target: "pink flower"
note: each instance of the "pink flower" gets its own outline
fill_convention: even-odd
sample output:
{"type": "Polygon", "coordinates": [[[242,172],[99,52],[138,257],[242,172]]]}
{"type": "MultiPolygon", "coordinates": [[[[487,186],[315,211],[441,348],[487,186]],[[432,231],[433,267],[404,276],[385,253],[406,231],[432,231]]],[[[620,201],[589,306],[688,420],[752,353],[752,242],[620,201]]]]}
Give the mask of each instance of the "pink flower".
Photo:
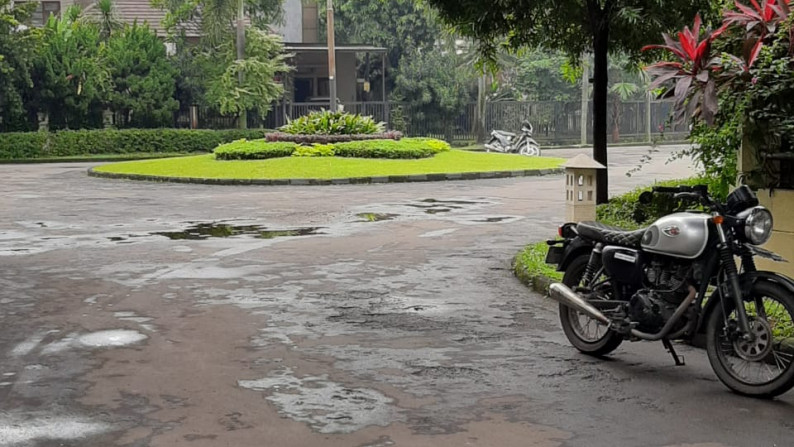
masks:
{"type": "Polygon", "coordinates": [[[751,81],[753,85],[757,84],[758,80],[758,77],[753,77],[751,81]]]}

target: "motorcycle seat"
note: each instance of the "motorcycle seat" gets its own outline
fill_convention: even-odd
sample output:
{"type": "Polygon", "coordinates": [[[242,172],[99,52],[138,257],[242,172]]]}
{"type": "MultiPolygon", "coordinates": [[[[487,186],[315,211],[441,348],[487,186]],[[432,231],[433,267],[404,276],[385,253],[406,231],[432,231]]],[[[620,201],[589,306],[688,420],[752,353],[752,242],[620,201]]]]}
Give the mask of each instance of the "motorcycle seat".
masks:
{"type": "Polygon", "coordinates": [[[501,136],[508,137],[514,137],[517,135],[514,133],[505,131],[497,130],[493,130],[492,132],[501,136]]]}
{"type": "Polygon", "coordinates": [[[643,229],[632,231],[627,231],[620,228],[597,222],[579,222],[576,228],[578,234],[583,237],[598,242],[602,242],[608,245],[616,245],[633,248],[639,248],[644,233],[647,229],[643,229]]]}

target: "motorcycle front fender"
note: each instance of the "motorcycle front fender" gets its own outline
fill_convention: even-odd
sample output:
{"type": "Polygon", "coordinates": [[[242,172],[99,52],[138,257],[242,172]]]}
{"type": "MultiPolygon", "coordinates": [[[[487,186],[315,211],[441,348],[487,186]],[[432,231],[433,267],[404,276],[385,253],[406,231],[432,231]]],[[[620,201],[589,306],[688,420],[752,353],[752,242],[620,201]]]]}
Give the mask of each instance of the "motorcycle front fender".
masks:
{"type": "MultiPolygon", "coordinates": [[[[749,295],[750,291],[755,284],[762,281],[766,281],[780,285],[786,289],[789,293],[794,294],[794,279],[780,273],[767,271],[755,271],[753,272],[747,272],[740,275],[739,280],[743,296],[749,295]]],[[[699,319],[697,333],[704,333],[706,324],[711,313],[718,308],[720,299],[718,292],[716,290],[709,298],[704,307],[699,319]]]]}

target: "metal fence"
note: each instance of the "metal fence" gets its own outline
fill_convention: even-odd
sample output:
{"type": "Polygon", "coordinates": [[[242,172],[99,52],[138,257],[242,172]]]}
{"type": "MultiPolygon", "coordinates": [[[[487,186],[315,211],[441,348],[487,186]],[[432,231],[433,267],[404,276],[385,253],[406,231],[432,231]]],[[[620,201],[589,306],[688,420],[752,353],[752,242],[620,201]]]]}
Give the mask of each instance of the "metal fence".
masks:
{"type": "MultiPolygon", "coordinates": [[[[483,119],[486,134],[495,129],[517,132],[523,120],[529,120],[533,125],[536,139],[543,144],[581,144],[582,115],[580,102],[543,101],[501,101],[487,103],[483,119]]],[[[341,104],[346,111],[372,117],[377,121],[387,122],[388,128],[402,130],[406,135],[434,137],[459,142],[476,141],[476,104],[469,104],[454,116],[413,109],[409,105],[395,102],[353,102],[341,104]]],[[[663,136],[668,139],[680,140],[686,137],[687,129],[684,125],[671,126],[672,101],[627,101],[608,104],[608,137],[611,142],[645,141],[663,136]]],[[[275,129],[287,122],[310,112],[329,108],[329,103],[314,102],[310,103],[276,103],[263,119],[256,111],[248,112],[248,127],[275,129]]],[[[220,129],[237,127],[237,118],[225,116],[206,110],[198,110],[198,128],[220,129]]],[[[177,127],[190,127],[189,110],[180,110],[175,119],[177,127]]],[[[592,143],[592,127],[593,105],[589,103],[587,143],[592,143]]]]}

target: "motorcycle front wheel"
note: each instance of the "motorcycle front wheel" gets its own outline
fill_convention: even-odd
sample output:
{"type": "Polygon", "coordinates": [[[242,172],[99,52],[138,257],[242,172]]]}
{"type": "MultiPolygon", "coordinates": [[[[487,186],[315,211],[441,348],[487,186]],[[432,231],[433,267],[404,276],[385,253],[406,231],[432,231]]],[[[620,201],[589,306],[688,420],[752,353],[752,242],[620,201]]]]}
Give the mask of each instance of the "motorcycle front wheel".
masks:
{"type": "Polygon", "coordinates": [[[520,154],[526,156],[540,156],[540,147],[536,144],[532,143],[528,141],[521,144],[519,151],[520,154]]]}
{"type": "Polygon", "coordinates": [[[750,343],[736,334],[737,321],[734,301],[720,303],[725,305],[728,315],[726,319],[722,304],[712,312],[707,325],[707,352],[712,368],[722,383],[735,392],[743,395],[761,398],[771,398],[787,391],[794,386],[794,297],[781,285],[770,282],[759,282],[753,285],[750,295],[745,298],[745,307],[755,339],[750,343]]]}
{"type": "MultiPolygon", "coordinates": [[[[623,341],[622,336],[610,330],[604,325],[598,321],[567,306],[559,304],[559,312],[561,325],[566,336],[572,345],[583,353],[594,356],[603,356],[615,350],[623,341]]],[[[589,254],[574,259],[566,270],[562,282],[573,290],[579,287],[588,287],[593,284],[581,284],[589,259],[589,254]]]]}

